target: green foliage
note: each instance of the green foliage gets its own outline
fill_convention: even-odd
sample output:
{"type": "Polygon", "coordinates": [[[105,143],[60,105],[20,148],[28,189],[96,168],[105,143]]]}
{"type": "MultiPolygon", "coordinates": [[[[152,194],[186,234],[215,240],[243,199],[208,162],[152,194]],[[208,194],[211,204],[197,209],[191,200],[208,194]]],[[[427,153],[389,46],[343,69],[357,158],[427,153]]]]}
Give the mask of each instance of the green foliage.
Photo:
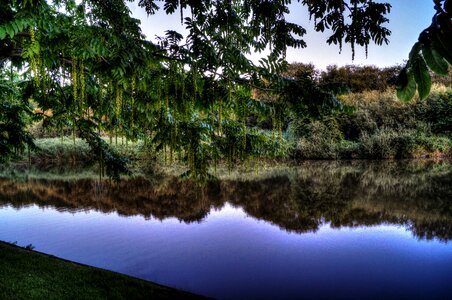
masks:
{"type": "MultiPolygon", "coordinates": [[[[5,123],[20,119],[17,123],[24,137],[15,146],[31,145],[31,140],[25,136],[26,107],[32,102],[37,106],[33,115],[42,120],[43,126],[60,132],[75,131],[90,145],[93,155],[107,175],[116,179],[122,174],[129,174],[126,160],[101,139],[102,133],[117,141],[118,136],[133,141],[140,139],[153,143],[154,149],[171,163],[177,159],[187,164],[189,176],[204,182],[209,176],[208,167],[218,161],[225,160],[232,164],[267,155],[275,155],[282,148],[268,149],[278,143],[284,144],[284,129],[292,119],[320,118],[339,110],[348,110],[338,100],[331,89],[325,90],[309,72],[290,77],[283,73],[287,68],[285,54],[288,47],[303,48],[305,28],[287,20],[290,4],[307,6],[317,31],[331,30],[332,34],[326,42],[341,45],[350,43],[354,54],[356,45],[367,47],[372,42],[379,44],[388,42],[389,31],[385,26],[391,5],[368,0],[330,1],[206,1],[142,0],[138,2],[151,17],[161,8],[165,14],[181,13],[181,20],[188,32],[187,37],[170,30],[155,43],[146,40],[141,32],[139,20],[133,18],[125,0],[87,1],[76,2],[72,0],[34,1],[5,0],[0,5],[0,67],[5,68],[7,62],[26,79],[15,97],[22,100],[16,115],[12,114],[5,117],[5,123]],[[271,121],[272,138],[257,129],[247,126],[250,115],[271,121]],[[257,65],[247,58],[250,53],[270,51],[257,65]],[[186,10],[190,11],[190,16],[183,16],[186,10]]],[[[420,58],[410,69],[423,95],[428,91],[428,83],[423,76],[425,65],[420,58]]],[[[5,139],[4,143],[10,154],[12,141],[5,139]]],[[[444,55],[439,48],[435,48],[434,59],[441,65],[435,53],[444,55]]]]}
{"type": "Polygon", "coordinates": [[[405,102],[410,101],[414,96],[416,92],[416,82],[414,78],[414,76],[410,71],[409,73],[406,67],[401,71],[397,81],[397,95],[399,99],[405,102]]]}
{"type": "MultiPolygon", "coordinates": [[[[427,65],[424,59],[420,56],[419,52],[413,54],[410,58],[411,66],[410,64],[411,71],[413,74],[414,79],[417,85],[417,89],[419,94],[420,99],[423,100],[429,95],[432,84],[430,74],[429,74],[427,65]]],[[[416,46],[412,51],[419,51],[416,46]]],[[[413,79],[408,75],[408,81],[413,79]]]]}
{"type": "Polygon", "coordinates": [[[93,163],[93,159],[90,154],[90,147],[82,140],[77,139],[76,143],[74,144],[72,139],[65,138],[64,140],[58,139],[52,139],[46,138],[44,139],[37,139],[36,142],[37,149],[31,155],[30,160],[35,165],[49,167],[56,166],[58,167],[71,165],[74,166],[80,164],[85,166],[93,163]]]}
{"type": "Polygon", "coordinates": [[[416,144],[416,131],[410,130],[395,131],[387,128],[382,128],[370,135],[366,133],[361,136],[359,140],[361,147],[361,155],[364,157],[381,159],[398,158],[410,158],[416,144]]]}
{"type": "Polygon", "coordinates": [[[451,123],[450,114],[452,96],[449,88],[444,91],[434,91],[426,101],[419,101],[415,103],[399,103],[392,94],[383,94],[376,92],[352,94],[342,98],[345,103],[356,105],[356,111],[348,114],[344,113],[337,114],[325,119],[300,123],[292,122],[289,127],[297,143],[292,156],[299,158],[333,159],[344,158],[373,158],[378,159],[450,156],[452,152],[452,141],[450,133],[451,123]]]}
{"type": "Polygon", "coordinates": [[[420,34],[419,38],[411,50],[408,61],[405,68],[401,71],[398,82],[398,98],[404,101],[411,100],[414,95],[413,90],[416,84],[420,99],[425,99],[429,94],[431,86],[431,77],[429,71],[442,75],[447,75],[449,66],[452,62],[452,43],[450,38],[452,35],[452,13],[449,2],[444,0],[434,0],[436,12],[432,20],[432,24],[420,34]]]}
{"type": "Polygon", "coordinates": [[[372,1],[359,1],[355,0],[347,1],[324,1],[306,0],[302,2],[307,4],[311,16],[316,22],[315,30],[323,32],[326,29],[333,29],[333,34],[326,40],[330,44],[334,44],[339,45],[341,50],[344,42],[350,42],[352,49],[352,58],[355,58],[355,45],[365,46],[367,55],[367,47],[372,39],[379,45],[384,43],[388,44],[388,38],[390,31],[382,25],[388,22],[388,19],[383,16],[390,12],[391,6],[389,3],[376,3],[372,1]],[[352,18],[344,18],[345,13],[352,18]]]}
{"type": "Polygon", "coordinates": [[[100,165],[101,169],[101,177],[104,172],[104,166],[106,169],[106,175],[116,181],[119,181],[121,174],[129,175],[130,171],[127,166],[127,158],[121,155],[106,143],[92,128],[94,124],[89,121],[83,120],[77,124],[80,131],[80,135],[87,143],[90,147],[92,156],[96,158],[100,165]]]}
{"type": "Polygon", "coordinates": [[[438,152],[441,156],[441,153],[445,153],[450,155],[452,151],[452,143],[451,139],[445,136],[435,136],[423,134],[421,134],[417,136],[418,140],[418,143],[420,150],[424,150],[430,153],[438,152]]]}
{"type": "Polygon", "coordinates": [[[294,154],[298,158],[331,159],[336,158],[336,153],[335,144],[342,139],[342,134],[335,125],[334,119],[332,122],[327,122],[315,121],[311,123],[305,124],[300,129],[302,132],[302,138],[298,140],[294,154]]]}
{"type": "Polygon", "coordinates": [[[25,151],[28,146],[28,150],[35,148],[31,134],[27,130],[27,126],[32,121],[31,112],[31,108],[29,104],[21,99],[21,86],[22,82],[19,81],[15,73],[11,73],[9,79],[6,78],[6,74],[2,71],[0,74],[0,162],[3,162],[25,151]]]}
{"type": "Polygon", "coordinates": [[[442,56],[438,53],[436,49],[430,46],[422,45],[422,51],[423,57],[428,65],[432,71],[440,75],[447,75],[448,73],[448,65],[447,63],[442,56]]]}
{"type": "Polygon", "coordinates": [[[418,104],[418,116],[427,122],[431,125],[432,132],[436,133],[441,133],[450,134],[452,131],[452,91],[449,90],[442,93],[436,94],[432,94],[427,100],[425,104],[418,104]]]}

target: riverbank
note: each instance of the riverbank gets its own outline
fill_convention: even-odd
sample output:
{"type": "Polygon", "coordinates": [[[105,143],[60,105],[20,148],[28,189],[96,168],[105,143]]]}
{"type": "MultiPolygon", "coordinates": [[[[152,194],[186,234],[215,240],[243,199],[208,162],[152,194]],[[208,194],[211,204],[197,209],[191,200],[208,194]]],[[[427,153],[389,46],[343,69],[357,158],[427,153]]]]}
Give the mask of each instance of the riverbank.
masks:
{"type": "Polygon", "coordinates": [[[164,299],[202,299],[202,297],[160,285],[121,274],[84,265],[61,259],[4,242],[0,242],[0,299],[149,299],[153,298],[164,299]]]}
{"type": "MultiPolygon", "coordinates": [[[[282,164],[297,165],[306,160],[395,159],[443,159],[452,157],[452,120],[451,116],[452,98],[452,88],[443,86],[435,86],[430,96],[425,101],[415,100],[405,104],[397,99],[393,90],[383,92],[371,91],[338,96],[341,102],[351,109],[314,119],[286,119],[279,137],[262,123],[248,124],[248,127],[258,128],[262,134],[262,141],[257,152],[241,158],[221,154],[212,148],[200,150],[197,171],[204,180],[212,175],[218,178],[223,173],[229,174],[235,170],[246,173],[250,171],[257,173],[267,165],[273,166],[282,164]]],[[[37,124],[31,131],[35,138],[36,150],[18,152],[14,160],[13,174],[25,168],[42,170],[57,169],[63,167],[85,170],[89,167],[93,170],[94,176],[104,176],[105,165],[97,165],[98,153],[93,152],[85,141],[77,137],[69,136],[63,131],[62,136],[56,137],[58,133],[37,124]]],[[[122,136],[112,137],[103,131],[102,136],[114,153],[119,153],[133,176],[144,176],[153,179],[166,176],[190,175],[194,170],[190,164],[187,150],[163,148],[143,138],[131,141],[122,136]]],[[[0,165],[0,175],[6,170],[12,169],[0,165]]]]}

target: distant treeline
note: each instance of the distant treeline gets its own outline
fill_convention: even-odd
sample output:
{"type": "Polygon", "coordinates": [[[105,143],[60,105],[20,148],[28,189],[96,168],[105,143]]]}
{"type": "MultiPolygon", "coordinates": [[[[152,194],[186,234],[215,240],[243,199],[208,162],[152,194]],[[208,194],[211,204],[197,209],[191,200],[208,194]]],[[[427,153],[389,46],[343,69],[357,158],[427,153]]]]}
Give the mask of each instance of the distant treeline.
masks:
{"type": "MultiPolygon", "coordinates": [[[[357,93],[367,91],[385,91],[389,88],[395,88],[397,79],[402,67],[401,65],[381,68],[373,65],[359,66],[361,65],[348,65],[344,66],[330,65],[324,71],[318,70],[313,64],[295,63],[291,63],[285,75],[292,78],[303,78],[307,77],[315,81],[325,88],[338,94],[350,92],[357,93]]],[[[433,83],[444,85],[450,87],[452,86],[452,71],[446,76],[442,76],[431,74],[433,83]]]]}

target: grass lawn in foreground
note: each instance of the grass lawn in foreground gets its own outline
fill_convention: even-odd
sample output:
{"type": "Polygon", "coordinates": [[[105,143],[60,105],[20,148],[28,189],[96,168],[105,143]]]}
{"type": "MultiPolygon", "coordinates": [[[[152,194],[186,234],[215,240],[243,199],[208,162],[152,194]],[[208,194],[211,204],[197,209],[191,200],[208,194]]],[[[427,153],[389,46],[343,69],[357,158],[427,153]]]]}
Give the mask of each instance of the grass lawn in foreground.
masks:
{"type": "Polygon", "coordinates": [[[201,299],[202,297],[139,279],[117,273],[71,262],[2,242],[0,242],[0,299],[123,299],[201,299]]]}

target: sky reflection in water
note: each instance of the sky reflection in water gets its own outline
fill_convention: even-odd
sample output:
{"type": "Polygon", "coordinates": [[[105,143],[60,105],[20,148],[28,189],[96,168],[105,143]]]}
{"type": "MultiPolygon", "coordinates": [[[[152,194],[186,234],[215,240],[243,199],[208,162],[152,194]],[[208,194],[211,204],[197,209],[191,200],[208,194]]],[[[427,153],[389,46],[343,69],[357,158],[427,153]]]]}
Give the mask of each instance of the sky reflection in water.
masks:
{"type": "MultiPolygon", "coordinates": [[[[235,299],[342,298],[346,299],[397,298],[448,299],[452,294],[450,281],[452,277],[451,214],[449,187],[440,188],[451,180],[450,165],[406,166],[404,170],[400,165],[347,165],[333,166],[320,163],[308,166],[294,175],[255,183],[223,182],[199,199],[188,193],[184,199],[167,192],[153,192],[144,197],[144,186],[134,185],[135,199],[126,202],[130,207],[126,210],[124,203],[113,200],[133,194],[128,190],[123,196],[110,192],[108,196],[89,197],[79,191],[89,189],[87,183],[75,185],[39,181],[16,183],[4,179],[0,183],[0,239],[21,245],[33,244],[36,250],[79,262],[113,270],[213,297],[235,299]],[[163,203],[166,209],[148,203],[163,203]],[[179,201],[177,205],[170,201],[179,201]]],[[[182,191],[188,187],[180,186],[174,189],[182,191]]]]}

